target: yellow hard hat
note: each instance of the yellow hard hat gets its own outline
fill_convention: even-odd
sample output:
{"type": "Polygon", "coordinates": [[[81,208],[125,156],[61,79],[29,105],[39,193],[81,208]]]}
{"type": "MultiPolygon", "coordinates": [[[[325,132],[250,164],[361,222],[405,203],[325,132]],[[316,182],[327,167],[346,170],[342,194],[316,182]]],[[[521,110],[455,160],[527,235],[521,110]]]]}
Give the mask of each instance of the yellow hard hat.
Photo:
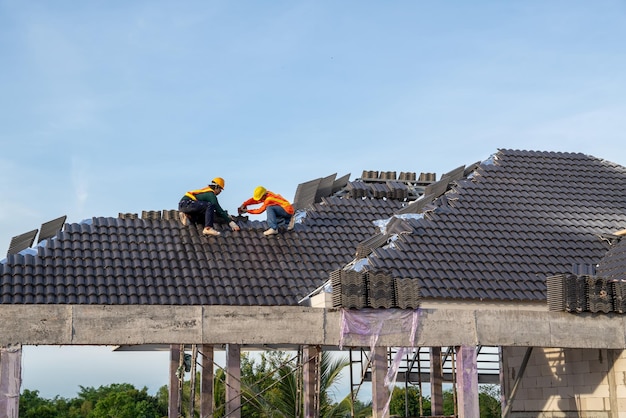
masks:
{"type": "Polygon", "coordinates": [[[259,186],[255,188],[253,193],[253,197],[255,200],[259,200],[266,194],[267,190],[263,186],[259,186]]]}
{"type": "Polygon", "coordinates": [[[225,183],[224,179],[220,177],[217,177],[212,180],[212,184],[217,185],[221,188],[224,189],[225,183]]]}

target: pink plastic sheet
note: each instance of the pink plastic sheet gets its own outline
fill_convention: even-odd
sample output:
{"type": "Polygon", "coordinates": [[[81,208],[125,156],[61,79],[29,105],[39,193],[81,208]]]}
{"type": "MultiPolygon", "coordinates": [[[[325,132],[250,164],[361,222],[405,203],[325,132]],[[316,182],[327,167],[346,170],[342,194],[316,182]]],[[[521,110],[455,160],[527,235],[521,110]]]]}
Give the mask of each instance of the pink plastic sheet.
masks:
{"type": "Polygon", "coordinates": [[[414,347],[415,336],[418,324],[420,309],[415,310],[393,309],[367,309],[353,310],[341,309],[341,324],[340,349],[342,349],[345,342],[348,340],[351,346],[368,346],[372,351],[381,335],[404,334],[410,334],[411,347],[414,347]]]}
{"type": "Polygon", "coordinates": [[[403,334],[410,334],[411,347],[399,347],[385,376],[384,384],[388,390],[388,394],[384,409],[383,417],[388,415],[391,395],[397,379],[397,375],[403,356],[416,350],[414,345],[420,310],[412,310],[390,309],[371,309],[351,310],[341,309],[341,326],[340,349],[343,349],[344,342],[348,340],[352,346],[369,346],[372,353],[380,335],[403,334]]]}

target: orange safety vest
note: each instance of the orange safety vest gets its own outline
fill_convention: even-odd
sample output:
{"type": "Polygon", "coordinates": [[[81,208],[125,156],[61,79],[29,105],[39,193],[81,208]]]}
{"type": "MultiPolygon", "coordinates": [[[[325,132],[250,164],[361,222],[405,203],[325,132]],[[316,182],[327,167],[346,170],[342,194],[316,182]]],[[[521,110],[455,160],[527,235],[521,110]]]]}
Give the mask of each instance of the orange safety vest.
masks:
{"type": "Polygon", "coordinates": [[[280,195],[269,191],[267,191],[265,200],[261,201],[258,201],[252,198],[243,203],[244,207],[245,206],[261,203],[263,205],[256,209],[251,209],[246,212],[253,214],[259,214],[264,212],[268,206],[281,206],[288,214],[293,215],[295,211],[292,205],[284,198],[280,195]]]}
{"type": "Polygon", "coordinates": [[[214,194],[214,190],[209,186],[207,186],[207,187],[186,192],[184,196],[188,197],[193,200],[197,200],[197,199],[196,195],[209,192],[213,192],[214,194]]]}

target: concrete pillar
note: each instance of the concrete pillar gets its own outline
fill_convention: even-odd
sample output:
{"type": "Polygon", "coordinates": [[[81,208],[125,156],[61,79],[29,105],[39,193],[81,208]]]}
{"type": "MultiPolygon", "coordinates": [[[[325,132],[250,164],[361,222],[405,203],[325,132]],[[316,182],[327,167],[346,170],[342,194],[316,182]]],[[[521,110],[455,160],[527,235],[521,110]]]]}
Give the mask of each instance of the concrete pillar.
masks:
{"type": "Polygon", "coordinates": [[[317,346],[308,346],[304,348],[303,380],[304,414],[304,418],[315,418],[319,416],[320,412],[320,390],[321,378],[320,374],[321,360],[321,347],[317,346]]]}
{"type": "Polygon", "coordinates": [[[431,399],[431,415],[443,415],[443,371],[441,365],[441,347],[431,347],[430,360],[430,377],[431,399]]]}
{"type": "Polygon", "coordinates": [[[21,364],[22,350],[21,345],[7,347],[0,347],[0,417],[5,418],[17,418],[19,413],[19,401],[21,381],[21,364]]]}
{"type": "Polygon", "coordinates": [[[179,418],[180,403],[181,401],[179,397],[179,380],[177,373],[180,364],[181,356],[180,345],[170,345],[170,356],[169,379],[168,414],[168,418],[179,418]]]}
{"type": "Polygon", "coordinates": [[[615,368],[616,362],[623,350],[618,350],[606,349],[608,362],[607,377],[609,393],[609,418],[618,418],[621,412],[619,408],[624,406],[619,401],[617,378],[616,375],[623,376],[623,374],[618,372],[615,368]]]}
{"type": "Polygon", "coordinates": [[[239,345],[231,344],[226,344],[226,396],[225,415],[230,418],[241,418],[241,371],[240,367],[241,363],[241,349],[239,345]]]}
{"type": "Polygon", "coordinates": [[[477,356],[476,347],[472,346],[462,346],[458,348],[457,357],[457,394],[458,414],[459,418],[474,418],[479,417],[479,404],[478,379],[477,356]]]}
{"type": "Polygon", "coordinates": [[[201,355],[201,366],[202,368],[200,394],[200,418],[212,418],[214,413],[214,349],[212,345],[201,345],[199,348],[201,355]]]}
{"type": "Polygon", "coordinates": [[[385,408],[390,395],[388,390],[384,383],[388,368],[387,351],[387,347],[375,347],[373,352],[370,353],[371,359],[372,381],[372,418],[388,418],[389,414],[387,410],[385,414],[385,408]]]}

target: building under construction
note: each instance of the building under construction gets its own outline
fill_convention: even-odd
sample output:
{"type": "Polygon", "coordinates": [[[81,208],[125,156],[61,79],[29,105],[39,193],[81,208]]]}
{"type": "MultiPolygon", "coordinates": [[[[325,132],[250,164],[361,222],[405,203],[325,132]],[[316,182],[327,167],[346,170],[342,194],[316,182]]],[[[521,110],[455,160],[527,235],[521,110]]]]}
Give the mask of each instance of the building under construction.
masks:
{"type": "Polygon", "coordinates": [[[155,210],[70,224],[63,216],[12,239],[7,257],[0,262],[0,376],[1,416],[17,417],[22,345],[114,345],[124,349],[168,348],[171,354],[170,379],[170,417],[180,416],[179,373],[183,351],[196,352],[201,371],[201,417],[213,416],[214,351],[224,349],[227,385],[226,416],[241,417],[240,356],[244,350],[279,349],[298,351],[303,403],[294,416],[319,416],[319,353],[342,350],[351,356],[352,387],[371,381],[373,417],[388,417],[389,379],[400,385],[429,383],[433,415],[442,415],[441,387],[453,384],[457,417],[477,418],[479,383],[501,384],[503,417],[626,417],[626,325],[623,314],[626,272],[625,241],[621,239],[626,223],[626,168],[600,158],[577,153],[499,150],[487,160],[452,169],[437,177],[434,173],[365,171],[358,177],[332,175],[300,184],[293,198],[297,219],[295,229],[264,237],[267,222],[238,217],[239,232],[217,224],[221,237],[203,237],[201,225],[182,226],[176,210],[155,210]]]}

